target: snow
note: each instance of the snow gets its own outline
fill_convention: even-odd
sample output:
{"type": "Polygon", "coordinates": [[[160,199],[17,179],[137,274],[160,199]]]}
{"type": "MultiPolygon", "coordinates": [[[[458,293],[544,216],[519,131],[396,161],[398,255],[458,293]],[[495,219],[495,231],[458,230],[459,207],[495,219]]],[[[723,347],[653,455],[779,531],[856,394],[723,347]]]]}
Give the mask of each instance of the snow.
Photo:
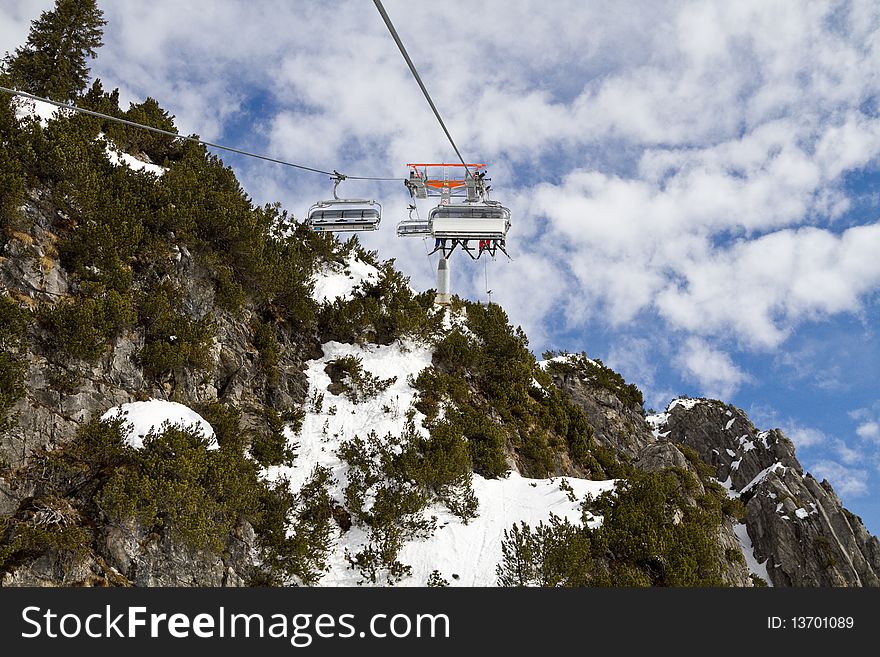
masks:
{"type": "Polygon", "coordinates": [[[212,426],[197,413],[185,405],[164,400],[150,399],[152,400],[127,403],[111,408],[102,416],[102,420],[114,419],[121,414],[125,415],[125,422],[123,426],[126,432],[124,438],[126,444],[137,449],[143,448],[143,439],[150,431],[160,430],[165,423],[183,428],[195,428],[208,438],[208,450],[219,449],[212,426]]]}
{"type": "MultiPolygon", "coordinates": [[[[537,363],[542,369],[546,370],[550,363],[557,362],[567,364],[574,360],[579,358],[580,354],[567,353],[565,354],[561,354],[552,358],[538,361],[537,363]]],[[[595,360],[588,358],[584,358],[584,361],[589,364],[598,365],[598,364],[595,360]]]]}
{"type": "Polygon", "coordinates": [[[730,474],[727,479],[722,482],[717,482],[726,490],[728,498],[738,498],[740,494],[734,487],[732,483],[732,479],[730,474]]]}
{"type": "Polygon", "coordinates": [[[809,513],[806,509],[802,508],[798,508],[797,510],[796,508],[795,515],[800,519],[804,519],[808,517],[809,513]]]}
{"type": "Polygon", "coordinates": [[[763,562],[759,562],[754,553],[753,545],[748,533],[746,525],[742,523],[734,524],[734,531],[739,543],[749,571],[765,580],[769,586],[773,586],[766,567],[768,560],[763,562]]]}
{"type": "Polygon", "coordinates": [[[741,464],[742,460],[742,458],[736,460],[731,463],[731,470],[738,470],[741,464]]]}
{"type": "MultiPolygon", "coordinates": [[[[316,464],[329,468],[332,478],[329,489],[330,496],[341,502],[348,475],[348,466],[336,454],[341,443],[357,436],[364,438],[372,431],[381,438],[389,434],[400,435],[406,425],[406,414],[417,396],[407,381],[431,364],[432,348],[417,342],[408,341],[389,345],[354,345],[332,342],[323,345],[323,357],[307,362],[306,374],[309,390],[301,432],[295,435],[287,429],[288,440],[297,444],[297,456],[291,465],[273,466],[264,470],[261,476],[273,481],[283,476],[289,479],[291,490],[298,491],[309,478],[316,464]],[[382,379],[397,376],[396,381],[373,398],[355,404],[344,396],[326,392],[331,380],[325,371],[326,363],[344,356],[358,356],[364,370],[382,379]],[[318,407],[318,395],[324,395],[318,407]]],[[[437,527],[432,536],[405,542],[398,559],[412,568],[412,574],[399,583],[404,586],[424,586],[433,570],[438,570],[451,586],[491,586],[496,584],[495,567],[501,559],[501,545],[504,530],[523,520],[533,526],[549,520],[551,513],[574,522],[581,522],[581,500],[614,488],[615,480],[593,481],[565,478],[577,498],[572,502],[559,479],[527,479],[511,471],[505,479],[489,480],[473,474],[473,488],[479,504],[477,517],[465,524],[437,503],[424,510],[425,517],[437,517],[437,527]]],[[[367,543],[365,529],[356,525],[344,533],[337,532],[328,558],[329,568],[318,584],[325,586],[353,586],[359,584],[360,574],[347,566],[346,553],[355,554],[367,543]]],[[[422,427],[423,415],[415,411],[414,422],[417,430],[426,433],[422,427]]],[[[601,523],[601,517],[593,517],[587,523],[593,527],[601,523]]]]}
{"type": "Polygon", "coordinates": [[[646,416],[646,421],[652,428],[652,432],[655,438],[667,437],[671,431],[667,431],[661,434],[661,429],[665,426],[670,415],[666,412],[663,413],[655,414],[646,416]]]}
{"type": "Polygon", "coordinates": [[[734,457],[738,454],[735,451],[728,448],[725,450],[728,455],[732,457],[734,457]]]}
{"type": "Polygon", "coordinates": [[[672,401],[667,408],[667,413],[677,406],[681,406],[685,410],[690,410],[703,401],[702,399],[683,398],[679,398],[672,401]]]}
{"type": "Polygon", "coordinates": [[[106,143],[106,153],[108,158],[113,165],[118,166],[124,165],[136,171],[144,171],[159,176],[163,175],[167,170],[166,168],[137,158],[127,153],[120,151],[109,143],[106,143]]]}
{"type": "Polygon", "coordinates": [[[27,118],[34,118],[44,127],[47,125],[48,121],[57,118],[56,114],[59,116],[69,115],[72,111],[41,101],[20,97],[14,98],[12,102],[15,108],[16,118],[20,121],[27,118]]]}
{"type": "Polygon", "coordinates": [[[724,428],[724,430],[729,430],[736,420],[736,418],[731,418],[726,424],[724,428]]]}
{"type": "Polygon", "coordinates": [[[326,264],[322,270],[316,274],[314,281],[313,299],[319,303],[332,302],[339,298],[346,300],[351,299],[355,290],[366,282],[378,282],[379,272],[377,268],[361,260],[354,254],[349,254],[344,264],[334,262],[326,264]]]}
{"type": "Polygon", "coordinates": [[[531,388],[532,388],[540,392],[542,397],[547,395],[546,391],[539,381],[533,377],[530,382],[531,388]]]}
{"type": "Polygon", "coordinates": [[[749,484],[742,488],[741,493],[745,493],[755,486],[761,483],[771,473],[781,468],[783,472],[787,469],[778,461],[761,471],[749,484]]]}
{"type": "MultiPolygon", "coordinates": [[[[290,479],[292,490],[298,490],[309,478],[315,465],[319,464],[329,468],[337,481],[337,487],[330,490],[330,494],[341,501],[347,467],[336,455],[336,451],[342,443],[357,436],[364,438],[373,430],[380,438],[389,434],[398,435],[405,429],[405,414],[416,397],[416,392],[407,383],[408,376],[415,376],[431,364],[431,350],[428,346],[410,342],[400,344],[360,346],[328,341],[323,347],[324,356],[307,362],[306,374],[309,384],[309,396],[324,394],[320,411],[307,402],[306,413],[300,433],[294,436],[288,429],[288,440],[297,443],[297,458],[292,466],[273,466],[264,473],[271,481],[282,475],[290,479]],[[364,370],[382,379],[397,377],[396,381],[374,398],[358,403],[353,402],[343,395],[334,395],[326,390],[331,381],[325,371],[326,363],[345,356],[359,356],[364,370]]],[[[413,419],[419,428],[424,416],[418,412],[413,419]]]]}
{"type": "MultiPolygon", "coordinates": [[[[437,513],[440,524],[432,537],[426,540],[409,542],[400,553],[400,560],[412,567],[413,574],[404,584],[423,587],[433,569],[439,570],[445,579],[455,586],[492,586],[496,584],[495,566],[500,562],[503,531],[523,520],[533,528],[541,521],[547,522],[552,513],[579,525],[581,516],[580,504],[569,499],[566,492],[559,488],[560,480],[528,479],[512,472],[506,479],[488,480],[474,474],[474,490],[479,500],[479,516],[465,525],[452,516],[437,513]],[[442,526],[447,519],[449,524],[442,526]]],[[[593,497],[614,488],[615,481],[591,481],[566,477],[579,501],[586,495],[593,497]]],[[[594,527],[601,523],[601,517],[597,517],[587,524],[594,527]]]]}

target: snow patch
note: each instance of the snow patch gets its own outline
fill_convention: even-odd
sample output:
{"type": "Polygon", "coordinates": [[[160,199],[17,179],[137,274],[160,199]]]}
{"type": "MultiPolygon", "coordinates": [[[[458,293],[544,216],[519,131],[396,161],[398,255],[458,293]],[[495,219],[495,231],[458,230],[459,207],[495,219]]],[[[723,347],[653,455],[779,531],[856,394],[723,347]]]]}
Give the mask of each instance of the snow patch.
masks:
{"type": "Polygon", "coordinates": [[[322,270],[317,273],[314,280],[313,299],[319,303],[333,302],[337,299],[350,300],[356,289],[368,282],[373,283],[379,280],[379,271],[376,267],[362,261],[354,254],[349,254],[344,264],[334,262],[326,264],[322,270]]]}
{"type": "Polygon", "coordinates": [[[755,486],[759,484],[771,474],[781,468],[784,474],[786,467],[780,462],[778,461],[761,471],[751,482],[741,489],[741,493],[745,493],[752,489],[755,486]]]}
{"type": "Polygon", "coordinates": [[[671,431],[668,431],[661,433],[661,429],[665,426],[670,415],[666,412],[655,414],[646,416],[646,421],[651,428],[655,438],[667,437],[671,431]]]}
{"type": "Polygon", "coordinates": [[[683,398],[679,398],[672,401],[667,408],[667,413],[677,406],[681,406],[685,410],[689,410],[693,408],[704,401],[701,399],[683,398]]]}
{"type": "Polygon", "coordinates": [[[738,454],[735,451],[728,448],[725,450],[728,455],[732,457],[734,457],[738,454]]]}
{"type": "Polygon", "coordinates": [[[729,430],[736,420],[736,418],[731,418],[726,424],[724,428],[724,430],[729,430]]]}
{"type": "MultiPolygon", "coordinates": [[[[580,354],[561,354],[549,359],[537,361],[538,366],[545,370],[551,363],[555,362],[568,364],[573,360],[582,358],[580,354]]],[[[598,363],[594,360],[589,358],[583,357],[583,359],[587,364],[598,365],[598,363]]]]}
{"type": "Polygon", "coordinates": [[[795,515],[800,519],[804,519],[808,517],[809,513],[806,509],[802,508],[798,508],[797,510],[796,508],[795,515]]]}
{"type": "MultiPolygon", "coordinates": [[[[580,502],[572,502],[565,491],[559,489],[560,480],[527,479],[512,471],[507,478],[490,480],[474,475],[473,486],[479,501],[479,516],[465,525],[457,518],[438,512],[438,528],[430,539],[410,542],[401,550],[400,559],[412,567],[412,576],[403,582],[404,586],[423,586],[434,569],[438,570],[445,579],[455,586],[494,586],[496,582],[495,566],[501,561],[501,545],[504,531],[523,520],[533,528],[540,522],[548,522],[551,513],[577,524],[581,521],[580,502]]],[[[573,478],[565,478],[579,500],[586,496],[595,497],[614,488],[615,480],[591,481],[573,478]]],[[[601,524],[601,517],[595,517],[587,524],[593,528],[601,524]]]]}
{"type": "Polygon", "coordinates": [[[167,170],[166,168],[138,158],[117,149],[108,142],[106,145],[106,154],[111,163],[115,166],[126,166],[135,171],[143,171],[158,176],[162,176],[167,170]]]}
{"type": "Polygon", "coordinates": [[[42,101],[25,98],[17,95],[12,101],[15,111],[16,118],[20,121],[24,119],[31,118],[35,119],[39,122],[41,126],[45,127],[50,120],[72,115],[72,110],[64,109],[42,101]]]}
{"type": "Polygon", "coordinates": [[[755,556],[753,545],[745,524],[739,523],[734,526],[734,532],[740,545],[741,550],[746,562],[749,571],[765,580],[768,586],[773,586],[766,567],[768,560],[761,562],[755,556]]]}
{"type": "Polygon", "coordinates": [[[202,416],[183,404],[163,400],[151,399],[152,400],[127,403],[111,408],[100,418],[105,421],[114,419],[122,414],[126,417],[123,426],[125,443],[133,448],[142,449],[144,437],[152,431],[160,431],[165,424],[179,427],[185,429],[194,428],[208,439],[208,450],[214,450],[219,448],[212,426],[202,416]]]}

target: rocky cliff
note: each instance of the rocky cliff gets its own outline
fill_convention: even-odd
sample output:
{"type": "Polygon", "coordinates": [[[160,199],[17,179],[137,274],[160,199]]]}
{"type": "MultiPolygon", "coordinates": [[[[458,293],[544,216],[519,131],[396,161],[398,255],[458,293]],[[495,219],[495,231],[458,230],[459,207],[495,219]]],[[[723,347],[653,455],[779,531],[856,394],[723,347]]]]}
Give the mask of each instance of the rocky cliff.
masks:
{"type": "MultiPolygon", "coordinates": [[[[732,498],[741,499],[746,511],[740,526],[728,519],[722,526],[720,540],[726,545],[740,545],[753,572],[777,586],[880,586],[880,541],[866,531],[862,521],[844,508],[828,481],[817,482],[798,462],[792,442],[779,430],[758,431],[742,410],[715,400],[679,398],[671,403],[666,412],[645,418],[642,407],[620,393],[620,384],[610,386],[597,373],[595,361],[588,368],[551,370],[555,383],[584,410],[595,429],[597,439],[628,458],[641,470],[658,471],[671,466],[693,470],[693,466],[681,448],[690,448],[709,466],[732,498]]],[[[734,567],[727,576],[729,581],[742,583],[742,572],[734,567]]]]}
{"type": "Polygon", "coordinates": [[[664,414],[652,418],[658,439],[694,448],[703,460],[715,468],[719,480],[745,503],[747,512],[744,521],[756,558],[764,567],[772,583],[777,586],[880,586],[880,541],[868,533],[860,519],[845,509],[827,480],[819,482],[810,474],[805,472],[795,455],[794,444],[779,430],[758,431],[742,410],[717,401],[680,399],[673,402],[664,414]]]}

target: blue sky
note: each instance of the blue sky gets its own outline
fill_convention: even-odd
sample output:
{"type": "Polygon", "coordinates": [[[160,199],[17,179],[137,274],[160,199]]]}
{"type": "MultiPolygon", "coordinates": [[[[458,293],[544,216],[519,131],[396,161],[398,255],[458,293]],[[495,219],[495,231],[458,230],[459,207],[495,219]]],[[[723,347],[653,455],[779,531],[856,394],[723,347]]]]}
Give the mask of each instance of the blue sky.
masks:
{"type": "MultiPolygon", "coordinates": [[[[509,261],[453,261],[454,288],[465,297],[487,299],[486,286],[530,337],[533,350],[560,348],[596,355],[644,389],[647,405],[659,409],[679,393],[722,398],[748,411],[759,428],[781,427],[794,439],[805,468],[831,481],[847,506],[880,533],[880,336],[880,115],[880,10],[875,2],[634,2],[626,4],[580,0],[419,3],[387,0],[386,6],[466,159],[489,163],[494,195],[513,210],[509,261]]],[[[176,117],[181,131],[323,169],[337,169],[353,175],[406,176],[405,162],[453,160],[453,154],[375,10],[368,0],[332,2],[157,0],[147,3],[102,3],[109,25],[92,72],[129,102],[153,96],[176,117]]],[[[397,240],[393,229],[410,200],[401,183],[347,183],[341,192],[381,199],[385,211],[382,229],[363,241],[396,261],[418,290],[433,286],[432,267],[419,240],[397,240]]],[[[279,201],[299,219],[316,199],[330,196],[327,178],[224,154],[256,203],[279,201]]],[[[51,0],[0,0],[0,46],[10,50],[25,40],[29,23],[51,0]]]]}

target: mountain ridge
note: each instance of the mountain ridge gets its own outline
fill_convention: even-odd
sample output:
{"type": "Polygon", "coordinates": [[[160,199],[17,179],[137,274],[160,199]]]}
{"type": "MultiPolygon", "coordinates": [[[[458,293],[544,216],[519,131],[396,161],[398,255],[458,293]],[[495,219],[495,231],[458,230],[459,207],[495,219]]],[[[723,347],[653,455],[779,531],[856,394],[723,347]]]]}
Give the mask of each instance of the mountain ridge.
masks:
{"type": "MultiPolygon", "coordinates": [[[[197,585],[299,584],[720,585],[750,586],[765,575],[773,585],[878,585],[879,544],[841,504],[829,486],[805,476],[790,442],[778,431],[758,432],[741,410],[710,400],[674,400],[663,415],[646,418],[640,391],[597,360],[557,353],[538,365],[521,330],[511,327],[501,307],[455,300],[450,309],[433,305],[433,290],[416,295],[395,267],[351,240],[344,244],[309,232],[276,207],[254,208],[229,169],[203,149],[167,141],[149,146],[162,171],[141,168],[107,150],[108,125],[81,117],[32,118],[7,103],[0,104],[0,128],[14,158],[6,171],[19,186],[20,204],[2,215],[3,407],[0,556],[3,585],[197,585]],[[148,431],[142,450],[124,444],[124,420],[97,421],[110,409],[149,399],[175,400],[196,410],[215,431],[221,449],[209,455],[205,436],[183,426],[148,431]]],[[[96,83],[85,101],[106,108],[116,100],[96,83]]],[[[124,130],[113,138],[123,153],[139,142],[124,130]]],[[[167,118],[156,104],[153,117],[167,118]]]]}

